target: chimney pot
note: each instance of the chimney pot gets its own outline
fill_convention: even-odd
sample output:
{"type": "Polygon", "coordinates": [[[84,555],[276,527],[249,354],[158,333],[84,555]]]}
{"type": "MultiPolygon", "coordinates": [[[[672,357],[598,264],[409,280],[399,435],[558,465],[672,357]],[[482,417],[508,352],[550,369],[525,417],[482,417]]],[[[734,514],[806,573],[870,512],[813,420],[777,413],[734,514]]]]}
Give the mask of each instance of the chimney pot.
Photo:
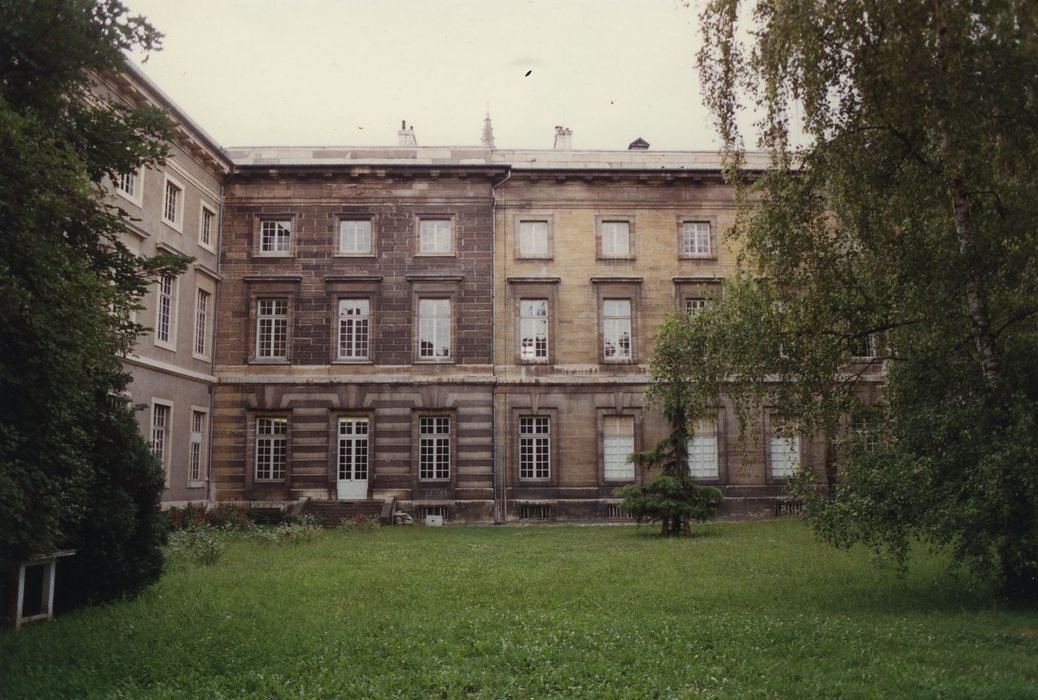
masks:
{"type": "Polygon", "coordinates": [[[401,128],[398,132],[398,146],[403,147],[417,147],[417,143],[413,125],[408,128],[406,124],[406,120],[402,120],[401,124],[401,128]]]}
{"type": "Polygon", "coordinates": [[[572,147],[572,130],[560,125],[555,125],[555,139],[553,148],[556,150],[570,150],[572,147]]]}

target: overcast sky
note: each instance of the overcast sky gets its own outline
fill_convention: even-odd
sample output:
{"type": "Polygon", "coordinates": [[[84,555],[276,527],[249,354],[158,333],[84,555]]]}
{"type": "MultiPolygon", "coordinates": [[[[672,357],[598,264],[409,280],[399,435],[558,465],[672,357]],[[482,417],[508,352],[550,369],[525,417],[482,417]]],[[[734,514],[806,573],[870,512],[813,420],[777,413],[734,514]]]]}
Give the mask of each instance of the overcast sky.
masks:
{"type": "Polygon", "coordinates": [[[574,149],[622,149],[640,135],[655,149],[692,150],[717,148],[719,143],[699,92],[694,58],[699,42],[695,8],[684,7],[675,0],[127,0],[133,10],[145,15],[165,36],[163,50],[150,56],[142,70],[222,145],[395,145],[401,119],[414,125],[419,145],[478,145],[488,102],[498,148],[551,148],[556,123],[572,128],[574,149]]]}

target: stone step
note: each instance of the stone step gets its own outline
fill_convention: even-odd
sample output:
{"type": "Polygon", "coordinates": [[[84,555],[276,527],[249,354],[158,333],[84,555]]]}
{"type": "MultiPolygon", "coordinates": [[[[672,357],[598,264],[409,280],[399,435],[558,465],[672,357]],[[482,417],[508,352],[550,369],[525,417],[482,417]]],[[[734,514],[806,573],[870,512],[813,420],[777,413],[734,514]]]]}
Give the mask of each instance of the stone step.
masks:
{"type": "Polygon", "coordinates": [[[336,527],[344,521],[356,519],[359,515],[368,520],[379,520],[385,505],[382,500],[356,500],[352,501],[309,501],[303,509],[303,513],[314,516],[323,527],[336,527]]]}

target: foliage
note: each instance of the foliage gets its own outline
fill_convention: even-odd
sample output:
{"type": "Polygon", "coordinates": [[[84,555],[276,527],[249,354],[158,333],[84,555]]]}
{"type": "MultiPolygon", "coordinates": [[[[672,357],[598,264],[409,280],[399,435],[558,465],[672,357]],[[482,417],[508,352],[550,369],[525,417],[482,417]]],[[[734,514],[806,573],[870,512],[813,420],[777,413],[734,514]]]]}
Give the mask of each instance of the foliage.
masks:
{"type": "Polygon", "coordinates": [[[126,404],[110,398],[123,392],[128,379],[117,357],[130,351],[142,328],[128,319],[153,279],[160,274],[179,274],[187,261],[172,256],[136,257],[118,239],[127,229],[120,211],[109,203],[104,188],[106,178],[164,158],[172,124],[160,110],[118,106],[90,94],[94,76],[121,68],[124,49],[156,49],[159,36],[141,17],[131,17],[117,0],[41,0],[0,3],[0,230],[5,238],[0,250],[0,542],[0,556],[14,558],[74,545],[82,548],[77,566],[84,575],[84,597],[103,598],[138,589],[161,572],[154,488],[156,465],[128,424],[126,404]]]}
{"type": "Polygon", "coordinates": [[[912,565],[906,577],[874,565],[866,551],[840,552],[817,541],[799,519],[741,523],[707,523],[696,538],[662,539],[635,527],[467,528],[384,527],[363,538],[331,529],[311,544],[278,547],[230,537],[216,566],[172,566],[160,582],[133,601],[104,606],[0,636],[0,696],[7,698],[439,698],[862,698],[1032,698],[1038,678],[1038,612],[992,604],[989,588],[976,588],[946,571],[948,559],[917,546],[908,554],[912,565]]]}
{"type": "Polygon", "coordinates": [[[687,443],[690,437],[685,411],[678,405],[671,414],[672,432],[657,444],[653,450],[632,454],[632,460],[650,470],[659,468],[661,473],[655,476],[646,484],[634,484],[616,489],[616,495],[624,499],[623,509],[639,522],[661,522],[661,536],[679,536],[687,534],[690,520],[702,522],[714,516],[723,496],[717,488],[697,484],[689,477],[687,443]]]}
{"type": "Polygon", "coordinates": [[[337,529],[341,531],[361,533],[368,533],[376,531],[380,528],[380,523],[375,519],[368,519],[362,514],[358,514],[353,520],[345,519],[341,521],[337,529]]]}
{"type": "Polygon", "coordinates": [[[803,431],[820,433],[835,442],[822,485],[806,489],[811,522],[826,539],[843,547],[861,541],[904,562],[912,535],[944,547],[982,572],[996,572],[1006,593],[1014,597],[1038,596],[1038,364],[1038,176],[1032,164],[1038,147],[1038,15],[1033,3],[941,0],[876,3],[710,0],[702,15],[704,46],[699,58],[702,81],[729,156],[729,175],[743,205],[732,235],[741,251],[741,272],[726,285],[724,300],[670,338],[683,337],[687,351],[670,341],[657,355],[678,360],[663,377],[686,377],[681,400],[693,408],[724,393],[733,397],[744,425],[761,404],[775,405],[803,431]],[[746,104],[755,109],[761,145],[771,154],[772,166],[749,191],[739,121],[746,104]],[[877,356],[857,360],[872,337],[877,356]]]}
{"type": "Polygon", "coordinates": [[[170,549],[175,553],[182,553],[197,564],[208,566],[215,564],[219,559],[226,547],[227,539],[219,530],[203,526],[197,526],[173,532],[169,539],[170,549]]]}

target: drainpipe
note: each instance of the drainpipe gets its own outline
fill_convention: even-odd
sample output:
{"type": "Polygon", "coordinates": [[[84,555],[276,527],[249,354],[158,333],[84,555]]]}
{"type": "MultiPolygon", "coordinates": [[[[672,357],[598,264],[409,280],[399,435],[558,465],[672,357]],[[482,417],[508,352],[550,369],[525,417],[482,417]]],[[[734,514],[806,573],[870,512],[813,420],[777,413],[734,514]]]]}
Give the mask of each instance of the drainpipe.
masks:
{"type": "MultiPolygon", "coordinates": [[[[507,485],[505,475],[498,475],[499,465],[504,461],[499,459],[497,431],[497,400],[498,396],[497,385],[496,329],[497,325],[496,300],[497,294],[497,276],[492,271],[492,324],[491,363],[493,380],[492,389],[492,454],[493,458],[492,483],[494,496],[495,524],[506,522],[507,504],[507,485]],[[498,487],[500,481],[502,506],[498,507],[498,487]]],[[[491,185],[492,205],[492,270],[496,270],[497,253],[496,248],[496,209],[497,201],[496,192],[497,188],[507,182],[511,175],[510,165],[504,178],[491,185]]],[[[507,267],[507,256],[504,263],[507,267]]]]}
{"type": "MultiPolygon", "coordinates": [[[[213,473],[213,442],[215,415],[215,383],[209,386],[209,411],[207,452],[206,497],[207,507],[213,504],[214,496],[213,473]]],[[[211,374],[215,377],[217,342],[219,319],[220,297],[223,285],[223,279],[218,279],[216,286],[216,292],[214,296],[211,347],[211,374]]],[[[222,257],[222,232],[225,215],[225,184],[226,178],[220,182],[220,196],[216,247],[216,272],[219,277],[222,257]]],[[[228,172],[228,178],[234,169],[232,165],[232,170],[228,172]]]]}

